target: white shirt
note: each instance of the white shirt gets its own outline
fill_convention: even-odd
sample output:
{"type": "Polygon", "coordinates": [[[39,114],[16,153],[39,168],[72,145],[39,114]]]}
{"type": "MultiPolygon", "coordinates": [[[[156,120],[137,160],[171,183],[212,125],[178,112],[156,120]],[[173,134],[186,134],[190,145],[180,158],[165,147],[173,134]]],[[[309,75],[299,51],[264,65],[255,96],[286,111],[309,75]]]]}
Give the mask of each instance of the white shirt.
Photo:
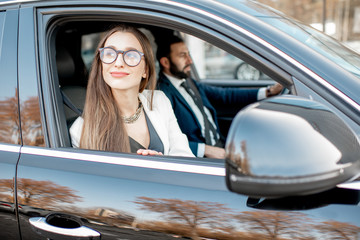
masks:
{"type": "MultiPolygon", "coordinates": [[[[204,137],[205,135],[205,126],[203,116],[200,110],[196,104],[195,103],[193,99],[186,90],[180,85],[187,80],[183,79],[179,79],[168,75],[164,73],[171,83],[178,91],[186,101],[189,105],[198,120],[201,127],[201,132],[204,137]]],[[[205,149],[205,143],[198,143],[198,147],[197,154],[195,154],[199,157],[204,157],[205,149]]],[[[208,118],[208,119],[215,129],[217,129],[215,122],[208,108],[204,106],[204,110],[208,118]]],[[[257,100],[260,100],[266,98],[266,88],[260,88],[257,95],[257,100]]],[[[219,135],[215,138],[212,133],[212,131],[210,131],[210,135],[213,146],[214,145],[216,141],[215,139],[219,139],[219,135]]]]}
{"type": "MultiPolygon", "coordinates": [[[[149,109],[151,92],[150,90],[145,90],[138,95],[143,105],[145,111],[161,140],[164,146],[164,155],[194,157],[191,150],[189,146],[188,140],[186,135],[182,133],[177,121],[176,117],[173,111],[170,101],[162,91],[156,90],[154,91],[153,102],[153,106],[152,110],[149,109]]],[[[82,129],[83,121],[83,117],[78,117],[71,127],[70,130],[71,140],[74,147],[79,147],[82,129]]]]}

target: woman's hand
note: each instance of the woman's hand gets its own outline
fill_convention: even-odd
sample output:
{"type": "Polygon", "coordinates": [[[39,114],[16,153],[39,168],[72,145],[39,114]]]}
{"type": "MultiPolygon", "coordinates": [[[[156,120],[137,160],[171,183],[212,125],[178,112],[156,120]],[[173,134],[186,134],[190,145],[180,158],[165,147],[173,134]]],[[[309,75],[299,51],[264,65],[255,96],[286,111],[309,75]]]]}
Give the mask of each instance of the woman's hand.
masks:
{"type": "Polygon", "coordinates": [[[138,155],[145,155],[143,156],[150,155],[163,155],[162,152],[158,152],[153,150],[147,149],[138,149],[137,152],[138,155]]]}

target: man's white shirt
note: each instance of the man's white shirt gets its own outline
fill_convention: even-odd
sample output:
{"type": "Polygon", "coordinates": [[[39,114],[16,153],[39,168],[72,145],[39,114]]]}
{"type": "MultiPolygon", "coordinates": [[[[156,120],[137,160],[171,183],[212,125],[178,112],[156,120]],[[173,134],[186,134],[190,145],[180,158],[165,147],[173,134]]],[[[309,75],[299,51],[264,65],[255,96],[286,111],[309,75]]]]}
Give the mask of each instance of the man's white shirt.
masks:
{"type": "MultiPolygon", "coordinates": [[[[198,120],[201,127],[201,132],[204,137],[205,135],[205,127],[203,115],[198,107],[195,103],[193,99],[187,91],[180,85],[187,80],[183,79],[179,79],[168,75],[164,73],[166,77],[170,80],[171,83],[178,91],[186,101],[189,105],[198,120]]],[[[215,122],[208,108],[204,106],[204,110],[206,115],[207,115],[209,122],[213,125],[214,129],[217,129],[215,122]]],[[[204,157],[205,149],[205,143],[198,143],[197,157],[204,157]]],[[[266,98],[266,88],[260,88],[257,95],[257,100],[260,100],[266,98]]],[[[218,139],[219,135],[215,138],[211,130],[210,132],[210,136],[212,144],[213,146],[216,142],[216,139],[218,139]]]]}

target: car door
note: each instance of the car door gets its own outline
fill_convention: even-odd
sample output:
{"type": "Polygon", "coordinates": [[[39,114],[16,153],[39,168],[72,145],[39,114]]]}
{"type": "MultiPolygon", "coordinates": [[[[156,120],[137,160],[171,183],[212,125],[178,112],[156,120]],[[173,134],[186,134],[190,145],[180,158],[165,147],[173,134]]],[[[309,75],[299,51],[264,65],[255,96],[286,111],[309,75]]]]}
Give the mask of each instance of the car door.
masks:
{"type": "MultiPolygon", "coordinates": [[[[77,35],[82,28],[90,25],[93,29],[98,24],[110,24],[131,19],[137,24],[154,24],[160,22],[166,27],[177,26],[181,31],[191,27],[193,34],[199,23],[186,22],[193,18],[183,18],[184,8],[177,9],[176,17],[173,17],[174,7],[165,3],[136,1],[113,3],[108,2],[101,6],[92,2],[74,2],[72,6],[63,6],[63,2],[50,2],[51,7],[39,3],[24,5],[20,11],[19,36],[19,66],[26,65],[19,75],[19,83],[23,90],[20,94],[21,114],[26,114],[31,107],[33,115],[22,118],[22,125],[27,126],[22,132],[24,141],[17,172],[17,195],[19,206],[19,224],[23,239],[126,239],[190,239],[210,238],[215,239],[268,238],[275,232],[267,228],[276,229],[281,225],[282,230],[276,235],[285,238],[303,238],[313,236],[325,236],[340,224],[356,231],[356,223],[359,222],[358,191],[337,189],[324,193],[275,201],[265,206],[246,196],[231,192],[226,188],[224,160],[190,158],[170,156],[138,156],[133,154],[106,152],[72,148],[70,144],[63,102],[61,97],[54,50],[57,30],[68,23],[73,24],[71,28],[67,28],[65,32],[77,35]],[[333,197],[341,194],[349,196],[350,201],[346,204],[333,197]],[[332,229],[322,232],[318,229],[332,229]],[[288,211],[277,211],[282,208],[288,211]]],[[[211,37],[211,29],[201,29],[211,37]]],[[[354,237],[353,230],[346,234],[354,237]]]]}
{"type": "MultiPolygon", "coordinates": [[[[47,71],[47,65],[40,59],[45,57],[37,52],[45,54],[49,49],[44,47],[45,39],[36,43],[36,19],[34,15],[34,7],[28,6],[20,9],[19,44],[19,65],[27,63],[19,75],[19,83],[22,87],[20,94],[22,120],[24,140],[17,173],[17,194],[19,205],[19,223],[23,239],[71,239],[75,236],[79,239],[114,239],[177,239],[179,234],[196,237],[199,233],[195,230],[201,225],[208,229],[213,225],[223,226],[222,222],[226,217],[223,213],[238,209],[235,203],[246,199],[227,190],[224,177],[225,172],[223,160],[204,161],[185,158],[165,157],[141,157],[133,154],[111,153],[60,147],[69,143],[56,134],[62,130],[49,113],[56,110],[52,104],[47,104],[41,99],[56,98],[48,89],[53,88],[54,80],[47,71]],[[165,210],[171,206],[178,206],[179,210],[173,209],[165,210]],[[43,77],[41,87],[39,73],[43,77]],[[159,210],[153,209],[152,206],[159,206],[159,210]]],[[[48,14],[52,14],[54,9],[45,9],[42,17],[47,18],[48,14]]]]}
{"type": "Polygon", "coordinates": [[[16,166],[19,156],[21,143],[18,98],[17,71],[17,39],[18,9],[14,7],[0,9],[0,70],[1,74],[0,81],[1,85],[0,96],[0,230],[0,239],[20,239],[18,228],[16,213],[15,181],[16,171],[16,166]]]}

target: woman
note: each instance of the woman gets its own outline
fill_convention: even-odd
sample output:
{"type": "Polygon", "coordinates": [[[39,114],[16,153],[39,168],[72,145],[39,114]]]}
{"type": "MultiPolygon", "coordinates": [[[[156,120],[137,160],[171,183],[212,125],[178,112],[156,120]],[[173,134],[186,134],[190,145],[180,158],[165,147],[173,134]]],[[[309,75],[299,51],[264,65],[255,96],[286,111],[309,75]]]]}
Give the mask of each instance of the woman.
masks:
{"type": "Polygon", "coordinates": [[[166,155],[193,156],[188,144],[187,137],[181,132],[169,101],[162,91],[154,91],[156,84],[154,58],[150,42],[142,32],[135,28],[125,25],[121,25],[109,31],[100,42],[93,62],[88,84],[83,115],[76,120],[70,130],[73,146],[82,148],[106,151],[131,152],[143,155],[166,155]]]}

